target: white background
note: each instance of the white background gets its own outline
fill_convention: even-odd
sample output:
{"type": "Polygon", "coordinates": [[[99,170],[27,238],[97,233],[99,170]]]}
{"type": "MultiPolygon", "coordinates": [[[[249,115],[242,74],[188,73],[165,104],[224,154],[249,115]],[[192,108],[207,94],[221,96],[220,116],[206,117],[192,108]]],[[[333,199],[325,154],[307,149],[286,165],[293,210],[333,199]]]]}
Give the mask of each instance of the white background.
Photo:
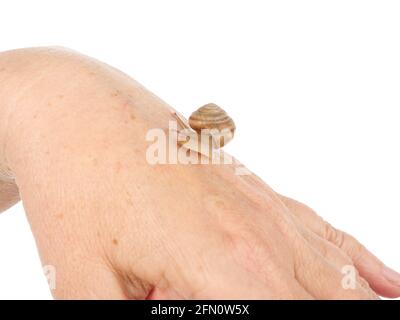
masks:
{"type": "MultiPolygon", "coordinates": [[[[277,190],[307,203],[333,224],[356,236],[391,267],[400,269],[400,167],[400,111],[400,1],[321,1],[232,1],[171,1],[71,1],[4,1],[0,1],[0,51],[22,47],[56,45],[66,46],[104,61],[128,73],[185,115],[204,103],[215,102],[225,108],[237,122],[237,137],[225,148],[277,190]]],[[[51,298],[21,204],[0,215],[0,298],[51,298]]]]}

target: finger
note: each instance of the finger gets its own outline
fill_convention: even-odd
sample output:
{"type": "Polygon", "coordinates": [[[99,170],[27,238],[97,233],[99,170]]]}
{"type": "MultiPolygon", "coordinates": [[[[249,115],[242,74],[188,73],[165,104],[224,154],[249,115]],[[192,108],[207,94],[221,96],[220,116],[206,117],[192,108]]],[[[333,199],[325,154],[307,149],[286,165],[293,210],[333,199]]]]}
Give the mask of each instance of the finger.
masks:
{"type": "Polygon", "coordinates": [[[300,220],[307,227],[321,237],[327,240],[345,252],[352,260],[362,277],[366,279],[373,290],[379,294],[386,297],[400,297],[400,275],[386,266],[353,237],[341,231],[336,229],[326,222],[311,209],[297,201],[283,196],[279,196],[283,202],[300,220]]]}
{"type": "Polygon", "coordinates": [[[345,274],[347,270],[351,270],[353,268],[358,282],[365,290],[369,291],[370,296],[376,296],[376,295],[369,286],[368,282],[359,275],[358,271],[354,265],[351,259],[341,250],[331,243],[312,232],[302,226],[299,226],[299,229],[304,238],[311,247],[315,250],[338,270],[345,274]]]}
{"type": "Polygon", "coordinates": [[[361,284],[355,270],[350,270],[349,274],[344,274],[331,263],[322,257],[317,251],[312,248],[304,241],[304,242],[297,251],[296,264],[296,277],[301,285],[310,293],[318,299],[329,299],[364,300],[377,299],[376,295],[371,291],[364,288],[361,284]]]}
{"type": "Polygon", "coordinates": [[[352,260],[343,252],[338,248],[331,243],[320,237],[314,233],[308,230],[303,227],[304,230],[301,233],[310,246],[339,270],[341,270],[344,266],[351,265],[352,267],[353,263],[352,260]]]}
{"type": "Polygon", "coordinates": [[[342,231],[336,229],[327,223],[326,223],[322,232],[321,233],[327,240],[332,242],[348,254],[359,271],[362,276],[368,281],[372,289],[382,296],[391,297],[396,297],[400,296],[400,275],[386,266],[353,237],[342,231]]]}

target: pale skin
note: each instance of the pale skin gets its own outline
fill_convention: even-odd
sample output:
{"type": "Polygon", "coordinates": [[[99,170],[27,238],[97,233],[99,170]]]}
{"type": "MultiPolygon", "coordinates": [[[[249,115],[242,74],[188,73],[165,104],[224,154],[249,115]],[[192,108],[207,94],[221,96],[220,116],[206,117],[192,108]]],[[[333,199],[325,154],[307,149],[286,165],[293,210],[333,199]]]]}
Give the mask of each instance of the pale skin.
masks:
{"type": "Polygon", "coordinates": [[[62,48],[33,48],[0,53],[0,212],[22,199],[43,264],[56,266],[57,273],[56,289],[52,292],[55,298],[64,299],[231,299],[375,299],[379,295],[394,297],[400,296],[400,275],[389,269],[351,236],[330,226],[305,205],[276,193],[255,175],[235,176],[235,165],[150,165],[144,156],[149,143],[145,138],[146,131],[153,128],[168,129],[168,120],[174,120],[172,108],[126,75],[98,61],[62,48]],[[343,289],[341,269],[347,265],[355,266],[358,273],[354,289],[343,289]]]}

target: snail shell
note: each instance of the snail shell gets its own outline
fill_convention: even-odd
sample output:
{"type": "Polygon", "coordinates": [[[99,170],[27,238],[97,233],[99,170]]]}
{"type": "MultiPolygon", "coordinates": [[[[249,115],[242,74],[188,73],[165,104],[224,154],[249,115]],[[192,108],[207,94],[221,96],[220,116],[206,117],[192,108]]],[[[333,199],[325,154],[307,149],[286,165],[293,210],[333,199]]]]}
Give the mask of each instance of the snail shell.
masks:
{"type": "Polygon", "coordinates": [[[189,124],[191,128],[197,132],[200,136],[205,135],[211,135],[213,139],[214,143],[214,148],[219,148],[225,145],[233,138],[234,134],[236,128],[234,122],[222,108],[213,103],[209,103],[201,107],[190,115],[189,120],[189,124]]]}

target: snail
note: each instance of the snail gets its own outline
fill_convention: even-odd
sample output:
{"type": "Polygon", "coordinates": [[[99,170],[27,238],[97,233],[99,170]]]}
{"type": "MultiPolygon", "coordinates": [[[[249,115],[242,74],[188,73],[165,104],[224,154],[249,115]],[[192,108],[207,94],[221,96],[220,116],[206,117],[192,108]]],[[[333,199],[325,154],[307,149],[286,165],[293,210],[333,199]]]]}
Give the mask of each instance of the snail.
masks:
{"type": "Polygon", "coordinates": [[[183,145],[187,148],[201,153],[208,156],[212,153],[213,150],[221,148],[233,139],[236,127],[231,117],[220,107],[213,103],[209,103],[201,107],[192,113],[187,122],[180,114],[175,113],[183,129],[179,133],[181,138],[184,137],[184,139],[179,139],[179,144],[183,145]]]}

